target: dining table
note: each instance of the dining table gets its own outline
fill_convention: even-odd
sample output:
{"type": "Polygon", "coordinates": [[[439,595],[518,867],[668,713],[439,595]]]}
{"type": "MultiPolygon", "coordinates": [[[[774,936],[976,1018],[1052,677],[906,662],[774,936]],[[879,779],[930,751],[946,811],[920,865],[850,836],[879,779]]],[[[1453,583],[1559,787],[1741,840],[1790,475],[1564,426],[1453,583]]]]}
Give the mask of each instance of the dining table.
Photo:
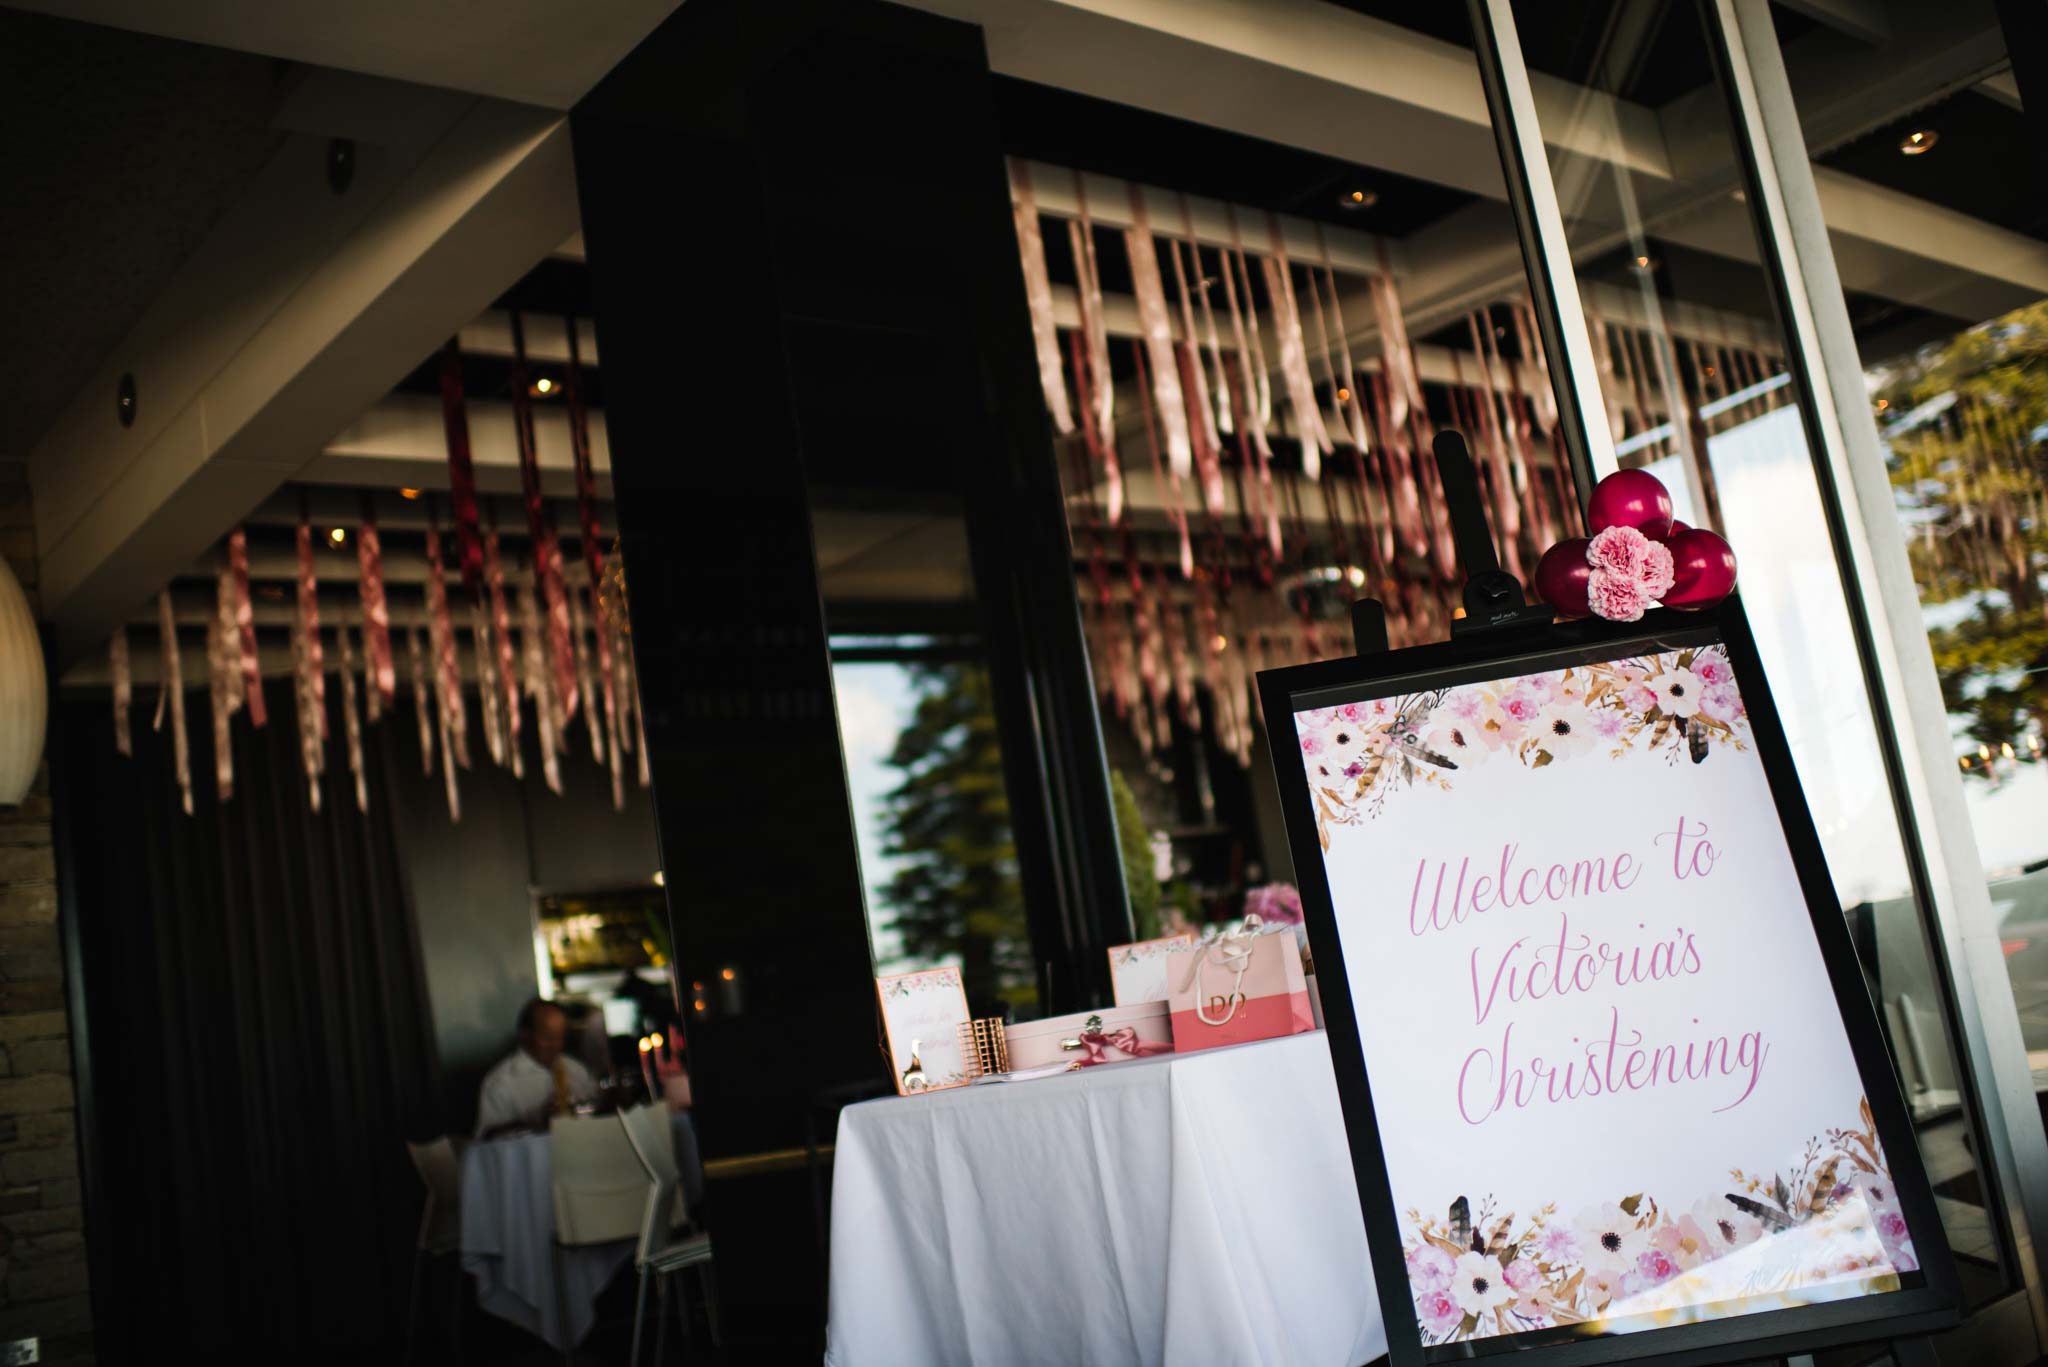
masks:
{"type": "Polygon", "coordinates": [[[1241,1364],[1251,1367],[1356,1367],[1387,1351],[1326,1034],[1319,1030],[1248,1044],[1124,1061],[1027,1081],[983,1083],[847,1106],[838,1124],[831,1218],[827,1367],[989,1367],[1241,1364]]]}

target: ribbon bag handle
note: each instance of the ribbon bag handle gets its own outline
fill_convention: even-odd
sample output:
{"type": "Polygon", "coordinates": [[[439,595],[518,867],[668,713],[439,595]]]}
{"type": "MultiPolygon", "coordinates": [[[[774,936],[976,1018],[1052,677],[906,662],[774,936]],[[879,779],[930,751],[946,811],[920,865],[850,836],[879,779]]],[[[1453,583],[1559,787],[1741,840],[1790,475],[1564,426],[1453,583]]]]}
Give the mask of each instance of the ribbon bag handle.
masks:
{"type": "Polygon", "coordinates": [[[1220,937],[1196,950],[1192,967],[1182,982],[1182,991],[1193,988],[1197,1020],[1206,1025],[1221,1026],[1230,1022],[1243,1002],[1241,988],[1254,954],[1256,937],[1262,932],[1262,923],[1256,913],[1246,915],[1239,933],[1220,937]],[[1220,967],[1235,973],[1232,988],[1226,999],[1229,1010],[1221,1017],[1212,1020],[1207,1013],[1202,987],[1202,971],[1205,960],[1216,958],[1220,967]]]}

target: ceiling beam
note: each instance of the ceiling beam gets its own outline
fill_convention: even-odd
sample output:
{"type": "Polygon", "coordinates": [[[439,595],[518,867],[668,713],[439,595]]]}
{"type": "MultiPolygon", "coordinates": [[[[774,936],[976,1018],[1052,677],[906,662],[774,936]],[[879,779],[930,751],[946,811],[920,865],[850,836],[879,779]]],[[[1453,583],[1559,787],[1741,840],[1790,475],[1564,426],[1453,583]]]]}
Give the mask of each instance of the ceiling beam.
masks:
{"type": "Polygon", "coordinates": [[[31,455],[45,614],[55,623],[59,660],[96,648],[109,626],[323,451],[327,442],[576,229],[577,218],[566,121],[542,111],[424,91],[417,146],[361,149],[357,182],[337,198],[317,172],[325,145],[288,137],[278,155],[31,455]],[[134,375],[141,404],[133,428],[115,422],[115,379],[124,371],[134,375]]]}

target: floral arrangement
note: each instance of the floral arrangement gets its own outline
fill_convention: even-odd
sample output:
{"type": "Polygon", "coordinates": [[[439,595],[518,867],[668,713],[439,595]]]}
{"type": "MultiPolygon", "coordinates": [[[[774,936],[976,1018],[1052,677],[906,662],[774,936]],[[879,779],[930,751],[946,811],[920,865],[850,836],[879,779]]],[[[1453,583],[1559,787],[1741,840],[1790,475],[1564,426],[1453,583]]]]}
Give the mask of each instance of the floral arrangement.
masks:
{"type": "Polygon", "coordinates": [[[1890,1276],[1918,1268],[1917,1260],[1866,1102],[1861,1103],[1859,1125],[1810,1140],[1798,1167],[1788,1174],[1753,1176],[1731,1168],[1731,1191],[1707,1195],[1681,1211],[1640,1193],[1595,1205],[1572,1220],[1560,1219],[1553,1202],[1522,1218],[1497,1212],[1491,1196],[1474,1213],[1465,1197],[1453,1201],[1443,1221],[1407,1211],[1406,1264],[1422,1338],[1427,1345],[1692,1308],[1752,1295],[1773,1295],[1792,1303],[1821,1297],[1811,1289],[1827,1283],[1890,1276]],[[1755,1249],[1734,1279],[1714,1276],[1713,1263],[1796,1231],[1815,1237],[1755,1249]]]}
{"type": "Polygon", "coordinates": [[[1298,890],[1292,884],[1277,882],[1250,889],[1246,894],[1243,909],[1246,916],[1257,915],[1265,926],[1294,926],[1303,923],[1304,913],[1298,890]]]}
{"type": "Polygon", "coordinates": [[[1596,486],[1587,511],[1591,538],[1569,538],[1552,545],[1537,566],[1534,583],[1540,597],[1566,617],[1596,616],[1619,622],[1638,621],[1651,605],[1696,610],[1718,603],[1734,590],[1736,562],[1728,543],[1715,533],[1676,521],[1670,493],[1657,478],[1640,468],[1611,473],[1596,486]]]}
{"type": "Polygon", "coordinates": [[[1535,768],[1597,754],[1616,759],[1643,748],[1675,764],[1681,755],[1698,765],[1718,746],[1747,747],[1746,711],[1725,652],[1715,645],[1386,699],[1376,699],[1296,713],[1296,731],[1316,810],[1319,838],[1327,851],[1331,825],[1355,825],[1378,815],[1390,791],[1418,785],[1450,789],[1457,771],[1500,758],[1535,768]]]}

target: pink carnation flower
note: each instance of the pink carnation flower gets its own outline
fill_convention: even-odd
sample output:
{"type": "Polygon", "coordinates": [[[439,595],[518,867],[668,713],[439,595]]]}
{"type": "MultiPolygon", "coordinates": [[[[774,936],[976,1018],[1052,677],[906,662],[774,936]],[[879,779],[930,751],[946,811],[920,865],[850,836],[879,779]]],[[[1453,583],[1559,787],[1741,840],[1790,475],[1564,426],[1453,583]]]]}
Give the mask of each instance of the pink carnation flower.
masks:
{"type": "Polygon", "coordinates": [[[1533,1258],[1522,1256],[1506,1264],[1504,1271],[1504,1280],[1519,1294],[1525,1294],[1542,1283],[1542,1274],[1533,1258]]]}
{"type": "Polygon", "coordinates": [[[1366,717],[1366,709],[1360,703],[1343,704],[1336,708],[1336,717],[1340,720],[1347,722],[1356,723],[1364,721],[1366,717]]]}
{"type": "MultiPolygon", "coordinates": [[[[1611,621],[1632,622],[1641,619],[1650,601],[1641,584],[1618,573],[1604,569],[1594,569],[1587,584],[1589,606],[1593,614],[1611,621]]],[[[1632,529],[1610,528],[1609,531],[1632,529]]]]}
{"type": "Polygon", "coordinates": [[[1464,1312],[1446,1290],[1424,1292],[1416,1301],[1418,1321],[1425,1332],[1434,1335],[1445,1334],[1458,1327],[1464,1319],[1464,1312]]]}
{"type": "Polygon", "coordinates": [[[1680,1268],[1666,1251],[1654,1246],[1637,1257],[1636,1271],[1646,1285],[1660,1283],[1676,1275],[1680,1268]]]}
{"type": "Polygon", "coordinates": [[[1596,570],[1604,570],[1629,580],[1640,581],[1644,578],[1652,543],[1646,535],[1636,528],[1618,525],[1604,529],[1592,537],[1586,551],[1587,563],[1596,570]]]}
{"type": "Polygon", "coordinates": [[[1649,542],[1644,567],[1639,581],[1646,595],[1652,599],[1659,599],[1671,590],[1675,582],[1675,563],[1667,545],[1656,542],[1649,542]]]}
{"type": "Polygon", "coordinates": [[[1449,1286],[1455,1263],[1451,1255],[1435,1245],[1424,1242],[1409,1250],[1405,1256],[1410,1283],[1420,1291],[1431,1292],[1443,1291],[1449,1286]]]}
{"type": "Polygon", "coordinates": [[[1713,654],[1704,653],[1696,657],[1693,667],[1694,672],[1703,682],[1711,685],[1726,683],[1732,681],[1732,671],[1725,659],[1713,654]]]}
{"type": "Polygon", "coordinates": [[[1701,695],[1700,710],[1715,719],[1724,722],[1731,722],[1744,714],[1746,710],[1736,689],[1730,684],[1708,686],[1701,695]]]}

